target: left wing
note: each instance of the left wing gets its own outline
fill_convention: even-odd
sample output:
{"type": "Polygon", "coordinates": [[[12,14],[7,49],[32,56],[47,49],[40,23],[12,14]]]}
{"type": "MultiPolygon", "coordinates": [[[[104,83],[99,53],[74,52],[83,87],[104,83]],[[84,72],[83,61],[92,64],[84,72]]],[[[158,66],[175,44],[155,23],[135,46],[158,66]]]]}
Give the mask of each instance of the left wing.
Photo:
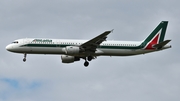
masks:
{"type": "Polygon", "coordinates": [[[112,32],[113,30],[109,31],[106,31],[98,36],[82,44],[80,47],[83,48],[84,52],[85,51],[95,52],[97,47],[104,41],[106,40],[108,34],[112,32]]]}

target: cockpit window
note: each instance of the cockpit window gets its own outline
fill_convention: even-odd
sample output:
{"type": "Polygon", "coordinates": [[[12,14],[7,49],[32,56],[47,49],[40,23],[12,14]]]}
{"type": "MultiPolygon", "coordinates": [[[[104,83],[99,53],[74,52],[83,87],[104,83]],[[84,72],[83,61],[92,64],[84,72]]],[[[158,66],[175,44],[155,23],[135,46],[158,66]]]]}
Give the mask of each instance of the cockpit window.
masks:
{"type": "Polygon", "coordinates": [[[13,41],[15,42],[11,42],[14,43],[18,43],[18,41],[13,41]]]}

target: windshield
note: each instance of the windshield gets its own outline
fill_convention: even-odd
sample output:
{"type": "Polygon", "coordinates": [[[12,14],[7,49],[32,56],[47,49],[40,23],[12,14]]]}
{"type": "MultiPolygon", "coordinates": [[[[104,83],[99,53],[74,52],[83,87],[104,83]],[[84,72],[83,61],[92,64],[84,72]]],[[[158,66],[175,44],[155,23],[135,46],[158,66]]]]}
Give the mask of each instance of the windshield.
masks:
{"type": "Polygon", "coordinates": [[[18,43],[18,41],[13,41],[15,42],[11,42],[14,43],[18,43]]]}

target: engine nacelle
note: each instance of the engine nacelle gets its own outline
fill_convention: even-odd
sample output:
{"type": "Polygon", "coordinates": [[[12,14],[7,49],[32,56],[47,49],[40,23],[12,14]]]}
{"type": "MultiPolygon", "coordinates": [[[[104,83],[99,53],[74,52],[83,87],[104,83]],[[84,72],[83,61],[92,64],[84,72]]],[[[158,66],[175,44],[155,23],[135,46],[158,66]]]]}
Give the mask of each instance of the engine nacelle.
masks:
{"type": "Polygon", "coordinates": [[[68,46],[64,48],[63,51],[67,54],[71,55],[80,53],[80,48],[77,46],[68,46]]]}
{"type": "Polygon", "coordinates": [[[75,61],[79,61],[81,59],[78,57],[65,55],[63,55],[61,56],[62,62],[63,63],[73,63],[75,61]]]}

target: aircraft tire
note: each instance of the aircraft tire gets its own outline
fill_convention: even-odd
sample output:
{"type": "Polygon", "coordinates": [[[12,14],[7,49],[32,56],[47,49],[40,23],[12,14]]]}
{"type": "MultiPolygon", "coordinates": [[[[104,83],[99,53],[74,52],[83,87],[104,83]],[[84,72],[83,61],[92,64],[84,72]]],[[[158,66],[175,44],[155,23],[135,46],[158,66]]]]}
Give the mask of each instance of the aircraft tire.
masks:
{"type": "Polygon", "coordinates": [[[86,68],[89,64],[89,62],[85,61],[84,64],[84,65],[86,68]]]}
{"type": "Polygon", "coordinates": [[[25,59],[24,57],[23,62],[26,62],[26,58],[25,59]]]}

